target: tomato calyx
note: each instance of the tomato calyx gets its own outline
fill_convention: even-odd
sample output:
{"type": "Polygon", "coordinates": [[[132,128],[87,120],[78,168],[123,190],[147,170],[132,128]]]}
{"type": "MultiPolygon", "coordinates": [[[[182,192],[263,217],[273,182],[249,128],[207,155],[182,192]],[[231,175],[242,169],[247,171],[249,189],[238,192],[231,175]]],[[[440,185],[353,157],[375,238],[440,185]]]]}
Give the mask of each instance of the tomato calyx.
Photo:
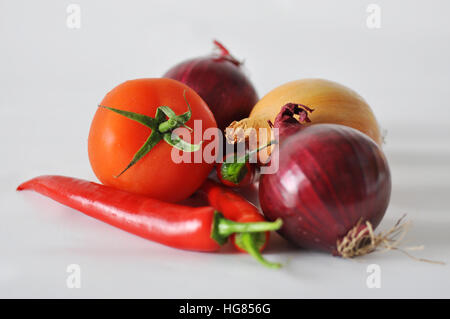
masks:
{"type": "Polygon", "coordinates": [[[198,144],[190,144],[174,134],[173,133],[174,130],[180,127],[184,127],[191,131],[193,129],[184,124],[191,119],[192,114],[190,105],[186,97],[186,91],[184,91],[183,95],[187,105],[188,111],[180,115],[176,115],[174,111],[168,106],[161,106],[157,108],[155,118],[134,112],[126,111],[101,105],[99,107],[107,109],[139,123],[153,130],[147,140],[135,154],[130,162],[123,171],[114,177],[119,177],[142,158],[151,151],[152,148],[162,140],[174,147],[185,152],[194,152],[200,149],[202,141],[198,144]]]}

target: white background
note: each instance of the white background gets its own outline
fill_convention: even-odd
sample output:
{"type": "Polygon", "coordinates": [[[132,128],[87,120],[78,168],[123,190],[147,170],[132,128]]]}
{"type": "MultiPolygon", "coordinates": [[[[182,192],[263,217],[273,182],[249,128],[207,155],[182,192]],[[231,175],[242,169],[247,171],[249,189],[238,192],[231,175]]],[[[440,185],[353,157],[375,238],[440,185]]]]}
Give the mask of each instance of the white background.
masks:
{"type": "Polygon", "coordinates": [[[321,77],[340,82],[359,92],[372,106],[381,124],[388,132],[385,148],[393,174],[393,191],[391,205],[379,229],[388,229],[404,212],[414,222],[404,245],[426,245],[423,251],[415,252],[415,256],[450,262],[450,87],[450,1],[377,1],[381,8],[381,29],[369,29],[366,25],[368,1],[99,1],[77,1],[81,8],[81,29],[69,29],[66,25],[68,1],[36,1],[0,0],[0,264],[0,297],[202,297],[299,298],[322,297],[450,297],[450,266],[442,266],[413,261],[399,252],[378,253],[350,261],[315,252],[295,249],[278,237],[267,251],[267,258],[282,262],[286,267],[278,271],[262,268],[247,255],[235,254],[228,247],[221,253],[199,253],[180,251],[147,241],[111,227],[33,193],[15,193],[15,187],[22,181],[41,174],[59,174],[95,180],[87,158],[87,134],[97,104],[110,89],[127,79],[161,76],[169,67],[187,58],[210,53],[213,38],[219,39],[239,58],[245,58],[246,69],[260,95],[287,81],[308,77],[321,77]],[[366,266],[373,263],[381,266],[381,289],[368,289],[366,266]],[[68,264],[79,264],[81,268],[81,289],[69,289],[66,285],[68,264]]]}

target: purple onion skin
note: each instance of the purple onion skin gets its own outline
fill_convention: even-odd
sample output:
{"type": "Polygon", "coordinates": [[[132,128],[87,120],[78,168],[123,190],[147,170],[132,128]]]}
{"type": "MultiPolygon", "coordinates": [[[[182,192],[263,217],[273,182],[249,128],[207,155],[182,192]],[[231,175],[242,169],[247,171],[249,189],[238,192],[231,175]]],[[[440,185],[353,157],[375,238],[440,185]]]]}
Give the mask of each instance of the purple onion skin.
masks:
{"type": "Polygon", "coordinates": [[[286,239],[297,246],[327,251],[337,256],[337,241],[347,234],[360,220],[370,222],[374,228],[380,223],[388,206],[391,192],[391,176],[386,158],[376,143],[362,133],[352,128],[334,124],[317,124],[303,128],[283,141],[278,152],[274,152],[273,156],[279,156],[279,169],[276,173],[261,175],[259,193],[261,207],[266,217],[271,220],[282,217],[283,225],[279,232],[286,239]]]}
{"type": "Polygon", "coordinates": [[[174,79],[184,83],[197,92],[207,104],[210,108],[215,117],[218,126],[222,131],[233,121],[248,117],[253,107],[258,100],[257,92],[249,80],[242,71],[240,63],[227,56],[210,55],[185,61],[173,67],[163,75],[164,77],[174,79]]]}

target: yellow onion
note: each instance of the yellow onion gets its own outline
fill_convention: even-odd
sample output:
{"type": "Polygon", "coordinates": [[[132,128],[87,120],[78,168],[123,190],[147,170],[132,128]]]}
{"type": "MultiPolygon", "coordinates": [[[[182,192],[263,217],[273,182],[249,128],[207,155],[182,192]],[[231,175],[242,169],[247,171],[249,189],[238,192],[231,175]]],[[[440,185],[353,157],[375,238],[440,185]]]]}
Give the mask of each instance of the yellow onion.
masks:
{"type": "Polygon", "coordinates": [[[271,138],[271,124],[284,105],[288,103],[295,103],[305,105],[315,110],[309,116],[312,122],[303,124],[312,125],[322,123],[340,124],[354,128],[365,134],[374,140],[378,145],[382,145],[382,138],[379,125],[370,107],[364,99],[354,91],[342,85],[332,81],[321,79],[302,79],[284,84],[276,88],[264,96],[253,108],[248,118],[232,122],[229,126],[227,132],[227,140],[232,143],[248,140],[252,133],[256,133],[256,140],[259,145],[265,145],[271,138]],[[248,130],[252,128],[257,131],[248,130]],[[258,131],[260,128],[266,130],[258,131]]]}

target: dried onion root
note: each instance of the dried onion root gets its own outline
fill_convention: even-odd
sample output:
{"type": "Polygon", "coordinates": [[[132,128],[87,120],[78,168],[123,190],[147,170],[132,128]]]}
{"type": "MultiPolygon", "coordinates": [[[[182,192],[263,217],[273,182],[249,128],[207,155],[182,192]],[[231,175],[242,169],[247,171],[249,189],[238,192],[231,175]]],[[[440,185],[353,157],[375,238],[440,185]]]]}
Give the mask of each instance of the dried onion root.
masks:
{"type": "MultiPolygon", "coordinates": [[[[411,225],[411,221],[403,221],[406,215],[403,215],[392,228],[385,232],[382,232],[375,234],[371,223],[367,220],[364,225],[361,220],[341,239],[337,241],[337,253],[344,258],[351,258],[368,254],[382,248],[382,251],[397,250],[405,254],[409,257],[415,260],[429,263],[445,265],[444,262],[430,260],[423,258],[418,258],[412,255],[405,250],[399,247],[408,230],[411,225]]],[[[409,250],[419,250],[423,249],[423,246],[405,248],[409,250]]]]}

